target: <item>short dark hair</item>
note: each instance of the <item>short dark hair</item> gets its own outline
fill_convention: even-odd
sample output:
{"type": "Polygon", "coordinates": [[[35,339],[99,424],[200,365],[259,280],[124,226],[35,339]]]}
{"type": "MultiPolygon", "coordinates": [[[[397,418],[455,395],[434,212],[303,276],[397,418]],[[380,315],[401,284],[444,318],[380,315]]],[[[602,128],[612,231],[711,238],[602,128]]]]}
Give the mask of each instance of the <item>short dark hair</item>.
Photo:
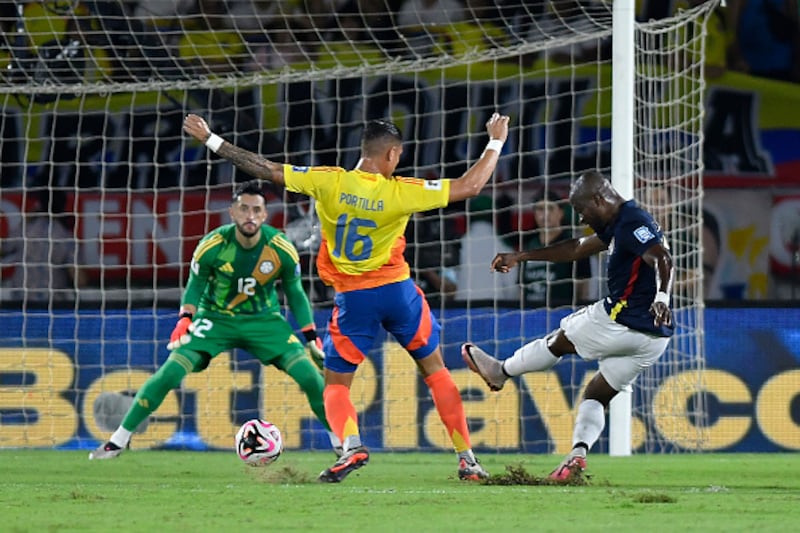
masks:
{"type": "Polygon", "coordinates": [[[393,123],[387,120],[381,119],[376,119],[367,122],[363,130],[361,138],[361,146],[362,150],[367,151],[377,143],[383,144],[389,142],[393,144],[402,144],[402,134],[398,127],[393,123]]]}
{"type": "Polygon", "coordinates": [[[253,179],[245,182],[235,183],[232,197],[232,201],[236,202],[242,194],[246,194],[262,196],[266,202],[266,197],[262,187],[261,180],[253,179]]]}

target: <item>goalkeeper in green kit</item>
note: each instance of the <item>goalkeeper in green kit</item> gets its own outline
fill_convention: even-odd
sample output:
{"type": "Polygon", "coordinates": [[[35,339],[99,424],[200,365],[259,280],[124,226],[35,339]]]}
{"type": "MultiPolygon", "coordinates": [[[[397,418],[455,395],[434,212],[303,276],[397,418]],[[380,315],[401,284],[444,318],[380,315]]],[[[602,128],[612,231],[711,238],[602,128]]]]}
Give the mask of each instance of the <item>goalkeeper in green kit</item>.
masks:
{"type": "Polygon", "coordinates": [[[109,459],[118,456],[129,443],[133,431],[155,411],[169,392],[178,386],[187,374],[204,370],[216,355],[228,349],[242,348],[266,365],[273,365],[288,374],[303,390],[315,415],[328,431],[334,451],[340,453],[341,445],[326,421],[323,398],[324,382],[320,371],[323,355],[316,333],[310,303],[301,284],[297,250],[282,232],[265,224],[267,213],[264,196],[258,179],[236,185],[229,213],[233,223],[217,228],[202,239],[193,253],[190,275],[182,300],[179,319],[167,346],[171,351],[169,357],[138,391],[120,425],[107,442],[89,454],[89,459],[109,459]],[[274,285],[280,279],[291,310],[305,337],[303,343],[296,337],[291,326],[283,316],[274,285]],[[305,347],[310,351],[311,359],[306,354],[305,347]]]}

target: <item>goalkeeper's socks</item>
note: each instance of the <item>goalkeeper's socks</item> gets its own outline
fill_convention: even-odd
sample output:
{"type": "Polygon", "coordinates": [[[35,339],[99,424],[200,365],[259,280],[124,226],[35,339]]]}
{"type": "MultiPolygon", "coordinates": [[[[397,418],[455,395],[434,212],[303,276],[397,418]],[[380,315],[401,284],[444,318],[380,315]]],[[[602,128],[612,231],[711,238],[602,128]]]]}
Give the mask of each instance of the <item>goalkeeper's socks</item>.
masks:
{"type": "Polygon", "coordinates": [[[132,432],[120,426],[112,435],[109,440],[112,443],[116,445],[120,448],[125,448],[128,444],[132,435],[132,432]]]}

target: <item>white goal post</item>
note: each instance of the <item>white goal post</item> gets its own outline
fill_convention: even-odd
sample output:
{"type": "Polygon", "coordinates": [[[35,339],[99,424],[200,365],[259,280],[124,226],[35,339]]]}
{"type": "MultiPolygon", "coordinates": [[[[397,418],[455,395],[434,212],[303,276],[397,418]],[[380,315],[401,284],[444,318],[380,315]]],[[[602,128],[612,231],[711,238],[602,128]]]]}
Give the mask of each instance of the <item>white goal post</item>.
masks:
{"type": "MultiPolygon", "coordinates": [[[[427,179],[456,178],[479,156],[487,140],[483,125],[494,110],[511,116],[510,134],[494,177],[479,199],[413,217],[406,232],[407,258],[442,327],[442,351],[464,398],[474,447],[484,452],[566,453],[580,393],[596,368],[569,357],[550,371],[521,376],[495,395],[462,364],[458,346],[467,339],[504,358],[530,339],[548,333],[569,311],[604,294],[604,259],[565,268],[528,264],[508,276],[490,275],[485,256],[542,241],[546,232],[537,223],[532,205],[542,196],[559,197],[564,216],[556,228],[566,236],[584,232],[565,200],[570,184],[583,170],[598,169],[655,214],[669,239],[678,275],[672,296],[677,331],[666,354],[615,406],[596,451],[614,454],[702,450],[705,442],[702,231],[702,163],[705,22],[719,2],[712,0],[660,20],[645,20],[629,0],[572,2],[465,2],[462,9],[427,12],[404,9],[402,0],[331,0],[324,10],[304,11],[294,2],[198,2],[229,10],[172,12],[194,2],[62,1],[17,3],[1,14],[0,74],[0,316],[6,329],[0,341],[0,447],[92,448],[108,435],[92,416],[94,399],[107,392],[132,394],[164,360],[191,254],[200,237],[226,220],[232,182],[248,178],[181,132],[184,115],[198,112],[223,138],[275,160],[301,165],[355,165],[361,125],[370,118],[389,118],[398,124],[406,142],[398,173],[427,179]],[[496,237],[490,244],[468,245],[473,226],[488,222],[496,237]]],[[[205,372],[191,375],[166,400],[133,442],[133,447],[229,448],[238,424],[261,415],[282,428],[288,449],[325,449],[327,438],[295,384],[276,370],[263,368],[239,349],[219,355],[205,372]]],[[[353,392],[366,442],[372,448],[442,450],[450,446],[412,363],[391,338],[385,338],[358,371],[353,392]]],[[[298,247],[319,330],[324,330],[333,294],[318,280],[313,259],[320,240],[312,202],[269,187],[270,223],[284,230],[298,247]]]]}
{"type": "MultiPolygon", "coordinates": [[[[612,96],[612,148],[611,177],[612,183],[619,193],[626,199],[634,198],[634,169],[635,79],[636,59],[635,36],[635,0],[617,0],[613,5],[613,23],[612,48],[614,52],[612,66],[612,77],[614,89],[612,96]]],[[[631,454],[631,428],[632,404],[631,391],[621,390],[609,405],[609,454],[622,456],[631,454]]]]}

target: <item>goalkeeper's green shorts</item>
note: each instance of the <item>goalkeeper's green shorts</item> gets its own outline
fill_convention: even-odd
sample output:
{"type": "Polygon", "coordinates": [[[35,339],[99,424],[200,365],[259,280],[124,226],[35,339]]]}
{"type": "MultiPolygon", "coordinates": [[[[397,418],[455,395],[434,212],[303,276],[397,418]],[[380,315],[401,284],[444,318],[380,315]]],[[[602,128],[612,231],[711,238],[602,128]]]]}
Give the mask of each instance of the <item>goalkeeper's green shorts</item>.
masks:
{"type": "Polygon", "coordinates": [[[206,315],[201,311],[195,317],[189,341],[174,349],[173,352],[183,355],[192,362],[194,371],[200,371],[207,367],[210,361],[221,352],[237,348],[243,349],[266,365],[273,365],[280,369],[287,369],[297,358],[307,357],[304,346],[294,333],[293,329],[283,316],[276,314],[254,316],[242,315],[230,316],[206,315]]]}

